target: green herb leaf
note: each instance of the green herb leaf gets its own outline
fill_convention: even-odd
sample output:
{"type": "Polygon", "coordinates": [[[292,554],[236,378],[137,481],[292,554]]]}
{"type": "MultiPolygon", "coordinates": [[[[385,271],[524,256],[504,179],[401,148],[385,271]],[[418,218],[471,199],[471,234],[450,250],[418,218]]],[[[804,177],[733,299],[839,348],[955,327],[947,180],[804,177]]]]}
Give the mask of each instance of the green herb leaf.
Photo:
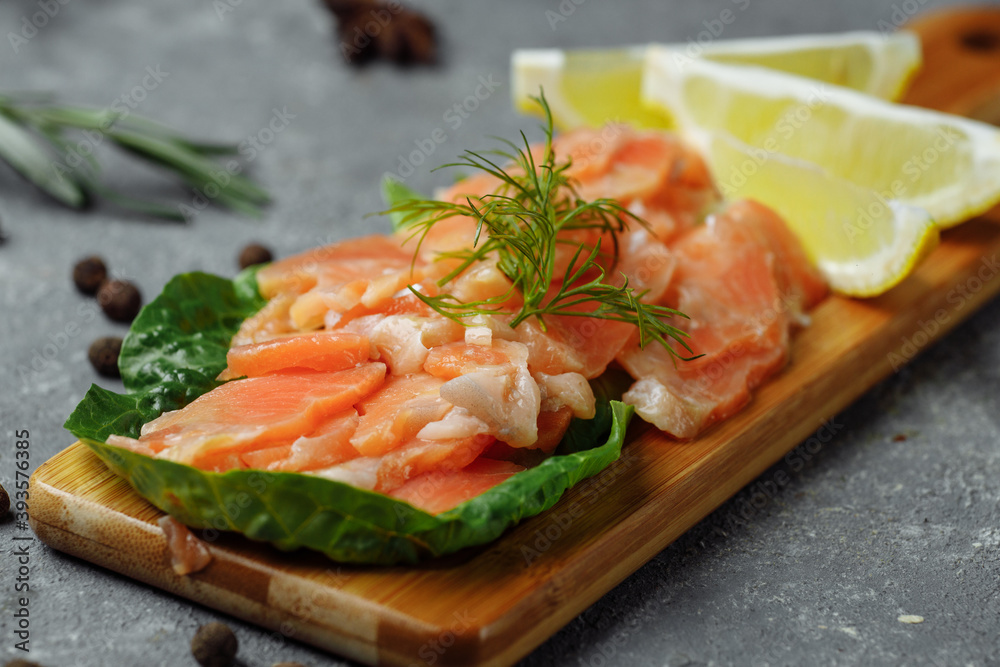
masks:
{"type": "Polygon", "coordinates": [[[222,167],[210,158],[236,153],[236,145],[194,141],[181,137],[159,123],[127,112],[54,104],[49,98],[36,95],[0,95],[0,157],[47,194],[72,207],[81,209],[92,195],[100,195],[127,209],[162,218],[181,220],[185,218],[178,206],[140,200],[122,194],[99,183],[99,162],[92,151],[82,156],[71,133],[82,134],[91,144],[100,143],[106,137],[115,145],[137,156],[174,172],[188,185],[202,192],[216,203],[248,216],[260,217],[260,207],[270,202],[269,195],[247,178],[222,167]]]}
{"type": "Polygon", "coordinates": [[[425,199],[422,194],[414,190],[399,180],[391,177],[384,177],[382,184],[382,195],[386,205],[390,207],[389,216],[393,227],[393,231],[397,232],[408,227],[409,221],[404,213],[393,209],[404,206],[410,203],[421,201],[425,199]]]}
{"type": "MultiPolygon", "coordinates": [[[[585,317],[631,323],[638,327],[640,347],[654,340],[675,356],[685,360],[670,343],[675,341],[690,354],[686,333],[667,321],[687,317],[674,309],[642,302],[643,293],[636,293],[625,279],[620,286],[607,281],[604,264],[608,262],[599,240],[593,247],[567,240],[565,232],[576,230],[595,230],[611,240],[610,271],[618,259],[618,236],[632,224],[649,225],[616,201],[601,198],[590,202],[580,199],[567,172],[571,163],[557,161],[553,148],[553,119],[543,93],[536,100],[546,116],[544,154],[538,162],[524,133],[520,145],[500,139],[505,148],[485,153],[466,151],[458,161],[443,167],[461,167],[487,173],[500,183],[494,192],[480,197],[468,197],[465,204],[423,199],[401,184],[383,184],[383,190],[391,205],[387,212],[396,228],[410,227],[419,244],[436,223],[459,214],[478,221],[473,249],[442,253],[441,257],[461,260],[456,268],[437,282],[441,288],[471,265],[493,259],[521,297],[519,306],[512,311],[511,328],[530,318],[536,319],[544,331],[547,316],[585,317]],[[568,244],[577,245],[575,254],[562,276],[555,273],[557,251],[568,244]]],[[[467,303],[446,292],[429,296],[410,286],[411,291],[432,309],[456,321],[484,313],[509,312],[512,293],[467,303]]]]}
{"type": "Polygon", "coordinates": [[[243,470],[213,473],[108,445],[105,441],[111,433],[137,438],[141,425],[167,410],[178,409],[215,385],[213,378],[225,365],[225,351],[242,320],[262,305],[251,269],[232,281],[201,273],[179,275],[141,312],[123,346],[120,364],[130,394],[121,395],[93,386],[64,425],[150,502],[190,526],[211,531],[234,530],[285,549],[308,547],[343,562],[390,564],[409,563],[492,541],[516,522],[552,507],[569,487],[602,471],[619,457],[632,409],[604,393],[620,391],[611,383],[595,383],[599,407],[596,420],[573,422],[559,454],[447,512],[433,516],[390,497],[311,475],[243,470]]]}
{"type": "Polygon", "coordinates": [[[139,395],[120,395],[93,384],[85,397],[70,416],[64,426],[78,437],[103,441],[113,434],[137,438],[142,425],[157,416],[157,412],[145,406],[139,395]]]}
{"type": "Polygon", "coordinates": [[[46,106],[34,109],[30,112],[30,116],[33,121],[58,126],[64,126],[97,131],[104,131],[109,129],[122,115],[109,109],[95,109],[71,106],[46,106]]]}
{"type": "Polygon", "coordinates": [[[26,178],[51,196],[66,205],[75,208],[81,207],[87,198],[76,183],[56,171],[53,155],[39,145],[39,140],[26,129],[13,121],[0,110],[0,157],[26,178]]]}
{"type": "Polygon", "coordinates": [[[220,194],[231,195],[243,200],[248,204],[262,205],[270,201],[269,195],[249,180],[237,174],[227,174],[215,163],[199,154],[168,140],[131,131],[111,130],[107,135],[119,145],[152,161],[174,170],[196,187],[202,189],[212,183],[219,188],[220,194]],[[225,174],[225,178],[219,176],[220,172],[225,174]]]}
{"type": "Polygon", "coordinates": [[[129,392],[147,392],[155,389],[165,381],[173,381],[194,371],[213,379],[226,368],[226,356],[232,337],[245,319],[262,307],[266,302],[256,291],[256,282],[250,292],[249,286],[260,266],[247,268],[235,281],[208,274],[195,272],[175,276],[157,297],[143,308],[135,320],[123,342],[119,363],[123,383],[129,392]]]}

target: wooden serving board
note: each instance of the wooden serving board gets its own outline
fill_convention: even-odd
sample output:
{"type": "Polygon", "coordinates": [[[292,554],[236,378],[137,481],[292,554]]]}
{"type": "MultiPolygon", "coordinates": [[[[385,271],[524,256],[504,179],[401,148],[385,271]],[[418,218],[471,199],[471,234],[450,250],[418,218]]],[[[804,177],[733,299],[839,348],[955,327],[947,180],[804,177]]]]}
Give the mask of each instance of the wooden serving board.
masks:
{"type": "MultiPolygon", "coordinates": [[[[551,510],[519,525],[493,544],[417,567],[344,567],[303,550],[289,555],[237,535],[226,535],[209,545],[214,561],[201,572],[181,578],[171,569],[163,535],[155,522],[162,514],[111,473],[79,442],[38,468],[31,481],[31,525],[42,540],[53,547],[147,583],[340,654],[369,664],[507,665],[525,655],[752,480],[899,365],[948,332],[1000,291],[1000,214],[994,213],[946,232],[942,245],[901,285],[879,298],[861,301],[830,296],[813,313],[813,325],[795,336],[789,367],[762,387],[746,410],[692,442],[676,442],[636,422],[620,460],[603,473],[575,487],[551,510]]],[[[924,104],[968,113],[996,108],[1000,92],[1000,10],[931,14],[911,26],[924,35],[926,67],[909,98],[924,104]]]]}

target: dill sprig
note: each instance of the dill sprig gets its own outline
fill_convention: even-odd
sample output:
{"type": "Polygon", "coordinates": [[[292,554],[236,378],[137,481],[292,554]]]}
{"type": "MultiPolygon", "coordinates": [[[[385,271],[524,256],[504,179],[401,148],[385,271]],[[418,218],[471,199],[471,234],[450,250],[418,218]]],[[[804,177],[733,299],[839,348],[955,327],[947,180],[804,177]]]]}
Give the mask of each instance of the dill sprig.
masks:
{"type": "Polygon", "coordinates": [[[238,146],[194,141],[178,135],[159,123],[129,112],[58,104],[45,95],[4,95],[0,96],[0,158],[48,196],[71,208],[82,209],[98,197],[103,197],[125,208],[156,217],[185,220],[182,205],[132,198],[107,187],[100,181],[100,165],[94,153],[96,148],[105,142],[133,156],[173,173],[181,182],[220,205],[249,216],[258,216],[271,197],[265,191],[244,176],[224,171],[217,158],[237,153],[238,146]]]}
{"type": "Polygon", "coordinates": [[[413,192],[400,185],[386,184],[396,203],[387,211],[398,228],[411,229],[411,238],[418,238],[414,261],[427,234],[438,222],[457,215],[472,217],[477,223],[473,248],[440,253],[439,257],[459,260],[454,269],[437,282],[442,288],[473,264],[494,258],[500,271],[513,283],[507,293],[478,301],[465,302],[448,293],[426,295],[411,285],[410,290],[433,310],[455,321],[485,313],[508,312],[515,291],[521,295],[521,306],[512,312],[511,328],[533,317],[545,331],[547,316],[574,316],[633,323],[638,329],[640,347],[654,340],[681,359],[668,341],[675,340],[690,353],[686,333],[666,322],[667,318],[687,316],[669,307],[642,302],[645,292],[636,293],[623,273],[621,285],[610,284],[601,261],[609,262],[613,271],[619,255],[618,237],[632,222],[649,228],[647,223],[616,201],[604,198],[588,201],[581,199],[568,172],[570,161],[557,161],[553,148],[553,119],[543,92],[532,99],[540,105],[546,118],[544,152],[538,162],[524,133],[520,133],[523,146],[498,137],[504,148],[485,152],[465,151],[458,161],[439,168],[457,167],[486,172],[501,182],[493,193],[467,198],[464,203],[424,199],[400,194],[413,192]],[[557,251],[566,245],[574,252],[564,272],[556,274],[557,251]],[[599,231],[597,242],[590,246],[565,233],[580,230],[599,231]],[[610,256],[602,252],[600,237],[610,237],[612,248],[610,256]]]}

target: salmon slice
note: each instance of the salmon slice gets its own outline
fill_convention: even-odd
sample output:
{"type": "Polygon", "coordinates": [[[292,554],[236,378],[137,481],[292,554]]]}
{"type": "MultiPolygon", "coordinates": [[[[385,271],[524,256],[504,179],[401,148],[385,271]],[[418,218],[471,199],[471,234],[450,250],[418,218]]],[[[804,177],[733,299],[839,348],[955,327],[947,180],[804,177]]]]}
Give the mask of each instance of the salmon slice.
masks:
{"type": "Polygon", "coordinates": [[[298,332],[291,320],[289,312],[295,300],[295,296],[288,294],[279,294],[269,300],[263,308],[243,322],[231,342],[232,346],[239,346],[262,342],[298,332]]]}
{"type": "Polygon", "coordinates": [[[447,380],[452,379],[471,371],[479,369],[484,366],[501,366],[512,363],[510,359],[499,347],[476,345],[470,345],[463,342],[453,342],[435,347],[428,352],[427,357],[423,365],[423,370],[433,376],[447,380]]]}
{"type": "Polygon", "coordinates": [[[428,440],[416,438],[384,456],[378,468],[375,490],[384,493],[400,487],[410,479],[432,471],[453,471],[465,467],[478,457],[488,445],[495,441],[491,435],[478,434],[470,437],[445,440],[428,440]]]}
{"type": "MultiPolygon", "coordinates": [[[[338,282],[329,283],[325,280],[323,286],[315,286],[296,298],[289,309],[289,318],[295,328],[300,331],[322,328],[326,323],[329,317],[338,321],[342,313],[360,304],[361,298],[368,286],[368,280],[353,277],[355,276],[353,267],[348,275],[342,276],[339,271],[329,271],[335,274],[335,278],[344,278],[338,282]]],[[[371,267],[371,271],[377,271],[375,262],[367,262],[371,267]]]]}
{"type": "MultiPolygon", "coordinates": [[[[627,125],[611,125],[600,130],[581,128],[562,133],[553,138],[553,149],[559,161],[572,161],[568,173],[577,180],[600,175],[607,171],[611,157],[624,141],[633,134],[627,125]]],[[[494,175],[479,171],[436,193],[439,200],[465,204],[467,198],[479,197],[496,192],[504,183],[494,175]]],[[[544,144],[540,143],[530,146],[530,153],[538,165],[545,159],[544,144]]],[[[506,165],[505,169],[512,175],[522,174],[523,170],[518,165],[506,165]]]]}
{"type": "Polygon", "coordinates": [[[355,318],[337,330],[351,332],[367,337],[372,344],[371,357],[383,358],[395,375],[419,371],[431,347],[464,339],[465,327],[447,318],[434,315],[429,316],[372,314],[355,318]]]}
{"type": "Polygon", "coordinates": [[[397,241],[380,234],[342,241],[310,250],[265,266],[257,274],[257,282],[262,295],[269,299],[280,293],[303,294],[317,284],[322,276],[343,282],[352,278],[372,277],[372,268],[377,266],[380,270],[388,268],[403,269],[409,266],[413,255],[403,250],[397,241]]]}
{"type": "Polygon", "coordinates": [[[359,420],[357,411],[352,408],[335,415],[319,426],[316,431],[309,435],[301,436],[292,443],[241,454],[241,460],[249,467],[273,471],[302,472],[328,467],[358,457],[359,453],[350,443],[350,439],[356,430],[359,420]]]}
{"type": "MultiPolygon", "coordinates": [[[[524,332],[522,340],[535,338],[535,360],[528,362],[533,370],[552,374],[570,371],[582,373],[588,380],[600,376],[629,341],[636,328],[632,324],[580,316],[546,316],[547,329],[540,341],[529,329],[524,332]],[[569,349],[560,349],[560,343],[567,344],[569,349]]],[[[619,260],[613,263],[610,256],[603,260],[607,283],[622,287],[626,282],[644,302],[656,303],[663,297],[672,278],[677,261],[671,251],[647,230],[640,228],[619,235],[619,260]]],[[[586,303],[578,305],[575,310],[586,312],[596,309],[596,304],[586,303]]],[[[560,283],[555,283],[551,291],[558,289],[560,283]]],[[[606,241],[602,247],[610,248],[610,242],[606,241]]]]}
{"type": "Polygon", "coordinates": [[[459,260],[451,260],[437,261],[440,253],[471,248],[475,239],[476,221],[469,217],[458,215],[437,221],[425,234],[422,230],[406,229],[397,232],[394,238],[411,259],[415,256],[418,263],[424,266],[426,275],[433,280],[443,277],[459,264],[459,260]]]}
{"type": "Polygon", "coordinates": [[[325,478],[349,484],[356,487],[386,493],[400,487],[409,480],[429,472],[447,472],[461,469],[473,461],[494,441],[493,436],[478,434],[469,437],[440,440],[431,440],[420,438],[412,438],[385,455],[371,457],[365,456],[353,459],[340,464],[317,470],[312,473],[325,478]]]}
{"type": "Polygon", "coordinates": [[[539,387],[541,395],[541,408],[543,412],[552,412],[567,408],[573,416],[583,419],[592,419],[596,413],[596,400],[591,386],[581,374],[569,372],[556,375],[541,373],[532,374],[539,387]]]}
{"type": "Polygon", "coordinates": [[[639,415],[662,430],[680,439],[691,439],[713,424],[736,414],[750,401],[752,389],[783,367],[786,361],[786,351],[778,346],[743,355],[736,347],[717,359],[715,368],[725,368],[724,372],[705,371],[679,374],[678,378],[663,379],[658,375],[641,378],[622,396],[625,402],[634,406],[639,415]]]}
{"type": "Polygon", "coordinates": [[[404,267],[397,266],[395,261],[389,265],[384,259],[359,258],[334,265],[329,265],[321,268],[315,286],[296,298],[289,310],[289,317],[294,325],[302,331],[336,324],[348,312],[360,306],[378,311],[384,303],[403,291],[409,283],[418,281],[422,276],[421,271],[412,271],[409,263],[404,267]]]}
{"type": "Polygon", "coordinates": [[[201,396],[182,409],[164,414],[143,426],[139,444],[148,448],[161,457],[215,472],[242,466],[241,453],[289,443],[304,433],[312,433],[332,416],[347,409],[376,390],[383,382],[386,368],[382,363],[368,363],[352,369],[330,373],[283,373],[228,382],[201,396]]]}
{"type": "Polygon", "coordinates": [[[427,374],[416,373],[402,376],[391,376],[381,389],[357,405],[360,418],[357,429],[350,440],[361,456],[368,457],[382,456],[415,436],[427,424],[441,420],[452,407],[439,393],[444,381],[427,374]]]}
{"type": "Polygon", "coordinates": [[[171,560],[171,565],[176,574],[180,576],[185,576],[202,570],[210,564],[213,558],[205,543],[194,535],[188,527],[170,515],[163,515],[157,522],[158,526],[163,530],[171,560]]]}
{"type": "Polygon", "coordinates": [[[600,198],[614,199],[626,205],[637,199],[650,195],[666,180],[680,152],[678,140],[672,135],[656,132],[638,132],[622,129],[625,136],[611,156],[603,173],[580,179],[579,191],[582,197],[588,201],[600,198]]]}
{"type": "MultiPolygon", "coordinates": [[[[580,360],[579,373],[588,379],[596,378],[604,372],[609,364],[627,344],[635,331],[635,326],[628,323],[582,317],[559,316],[548,318],[551,328],[560,332],[562,338],[568,341],[580,360]]],[[[593,309],[594,307],[584,303],[580,310],[593,309]]],[[[556,373],[561,369],[555,368],[556,373]]]]}
{"type": "Polygon", "coordinates": [[[553,453],[567,431],[573,417],[572,410],[567,406],[563,406],[554,411],[543,411],[539,413],[537,421],[538,435],[534,447],[549,454],[553,453]]]}
{"type": "Polygon", "coordinates": [[[282,461],[288,459],[291,454],[291,449],[292,445],[289,443],[246,452],[239,455],[239,458],[246,467],[250,468],[266,470],[282,461]]]}
{"type": "Polygon", "coordinates": [[[783,366],[787,357],[791,318],[784,304],[791,297],[804,303],[824,289],[813,282],[815,274],[800,253],[789,247],[793,240],[777,229],[771,213],[755,204],[734,204],[717,216],[710,218],[708,224],[686,234],[672,247],[679,261],[674,279],[664,298],[664,304],[688,314],[691,321],[682,323],[694,354],[704,355],[696,360],[675,363],[661,346],[652,344],[641,350],[634,340],[617,358],[620,363],[637,381],[624,397],[646,421],[679,438],[691,438],[715,422],[731,416],[750,400],[750,390],[783,366]],[[778,267],[778,262],[802,262],[796,267],[778,267]]]}
{"type": "MultiPolygon", "coordinates": [[[[556,137],[553,145],[558,161],[571,160],[567,174],[580,197],[589,201],[602,198],[613,199],[625,206],[635,205],[652,217],[653,233],[665,241],[701,221],[709,210],[720,201],[706,165],[700,156],[673,134],[651,131],[637,131],[623,125],[611,125],[598,129],[581,128],[556,137]]],[[[435,224],[423,239],[419,255],[419,262],[431,263],[439,252],[472,247],[476,223],[469,217],[456,216],[435,224]]],[[[498,178],[488,174],[477,174],[445,190],[440,196],[444,200],[464,203],[467,198],[479,198],[495,193],[501,184],[498,178]]],[[[591,247],[598,240],[594,230],[573,230],[564,233],[564,237],[591,247]]],[[[555,275],[563,275],[574,250],[570,247],[559,247],[555,275]]],[[[411,251],[416,251],[418,238],[408,231],[402,238],[404,247],[411,251]]],[[[542,145],[535,145],[531,151],[539,160],[542,156],[542,145]]],[[[509,167],[515,173],[519,167],[509,167]]]]}
{"type": "Polygon", "coordinates": [[[348,369],[368,360],[370,349],[369,340],[357,334],[345,332],[329,333],[323,332],[279,338],[262,343],[232,347],[227,354],[227,367],[217,379],[228,380],[239,377],[257,377],[278,371],[290,369],[306,369],[320,371],[335,371],[348,369]]]}
{"type": "Polygon", "coordinates": [[[476,435],[488,433],[489,429],[488,425],[461,407],[452,407],[444,417],[437,421],[430,422],[418,431],[416,437],[425,440],[451,440],[470,437],[476,435]]]}
{"type": "Polygon", "coordinates": [[[493,343],[493,349],[508,359],[504,364],[463,369],[462,374],[449,380],[440,387],[440,397],[458,407],[464,408],[470,414],[488,425],[490,434],[514,447],[529,447],[537,440],[538,434],[536,422],[541,402],[540,391],[528,369],[528,348],[521,343],[499,340],[493,343]]]}
{"type": "Polygon", "coordinates": [[[377,314],[386,315],[410,315],[428,317],[434,312],[422,301],[413,294],[408,291],[402,295],[396,296],[382,302],[376,307],[368,307],[360,303],[338,315],[334,322],[329,316],[324,322],[331,328],[340,328],[361,317],[377,314]]]}
{"type": "Polygon", "coordinates": [[[726,212],[727,217],[756,231],[759,237],[759,243],[768,247],[774,255],[774,271],[782,301],[780,305],[789,313],[793,321],[797,322],[801,320],[804,312],[819,303],[828,294],[828,288],[819,271],[808,258],[802,245],[777,213],[760,203],[749,200],[741,200],[730,205],[726,212]]]}
{"type": "Polygon", "coordinates": [[[512,447],[504,442],[497,441],[492,444],[484,451],[483,456],[489,458],[513,463],[526,468],[537,466],[554,453],[563,438],[571,423],[573,415],[568,407],[564,406],[556,410],[539,412],[537,421],[538,437],[536,441],[531,447],[523,448],[512,447]]]}
{"type": "Polygon", "coordinates": [[[650,225],[652,233],[663,242],[671,241],[678,235],[700,223],[708,213],[720,203],[721,198],[713,183],[707,166],[701,156],[674,135],[658,132],[641,132],[622,126],[611,125],[600,129],[580,129],[559,136],[554,144],[558,155],[573,158],[573,165],[567,172],[576,179],[580,195],[586,199],[611,198],[626,206],[650,225]]]}
{"type": "Polygon", "coordinates": [[[542,372],[550,374],[559,374],[565,372],[582,372],[585,368],[585,350],[577,347],[576,343],[584,343],[585,337],[573,331],[572,326],[564,327],[551,326],[550,318],[545,318],[550,325],[543,331],[539,322],[532,318],[523,322],[513,331],[517,341],[524,345],[528,351],[528,368],[533,373],[542,372]]]}
{"type": "Polygon", "coordinates": [[[702,223],[707,215],[722,205],[722,199],[712,180],[708,167],[699,153],[682,144],[677,144],[679,149],[666,180],[650,194],[632,203],[630,208],[650,225],[652,231],[663,243],[669,243],[678,236],[702,223]]]}
{"type": "Polygon", "coordinates": [[[553,141],[553,148],[558,160],[568,160],[572,163],[566,173],[579,182],[587,182],[600,177],[609,171],[612,157],[631,136],[633,131],[628,126],[617,124],[611,124],[599,129],[587,128],[579,128],[559,134],[553,141]]]}
{"type": "Polygon", "coordinates": [[[422,342],[422,323],[427,319],[401,315],[391,315],[380,318],[376,325],[371,329],[370,338],[379,356],[387,365],[392,375],[403,375],[420,372],[429,350],[422,342]]]}
{"type": "Polygon", "coordinates": [[[356,431],[359,423],[359,416],[356,410],[352,408],[332,417],[312,434],[300,437],[292,444],[290,457],[272,469],[287,471],[308,471],[330,466],[356,457],[360,454],[349,441],[356,431]]]}
{"type": "Polygon", "coordinates": [[[431,514],[437,514],[450,510],[462,503],[478,496],[526,468],[513,463],[480,457],[461,470],[453,471],[435,471],[418,476],[387,494],[431,514]]]}
{"type": "Polygon", "coordinates": [[[619,242],[620,254],[618,261],[606,269],[608,282],[617,286],[622,286],[627,278],[628,284],[637,294],[643,294],[643,301],[650,303],[659,303],[671,282],[676,265],[676,258],[666,245],[645,229],[640,228],[621,235],[619,242]]]}
{"type": "Polygon", "coordinates": [[[499,303],[503,302],[503,308],[507,310],[514,310],[520,307],[523,301],[520,295],[516,290],[512,290],[512,282],[500,269],[494,259],[487,259],[470,267],[448,284],[448,290],[450,294],[459,300],[467,303],[485,301],[492,299],[499,303]]]}
{"type": "MultiPolygon", "coordinates": [[[[643,229],[621,234],[619,260],[614,263],[605,260],[606,283],[622,287],[626,280],[644,302],[654,303],[661,299],[671,281],[676,264],[675,256],[660,242],[643,229]]],[[[558,338],[567,342],[575,352],[580,364],[579,368],[566,364],[555,372],[575,371],[590,379],[600,376],[625,346],[635,331],[633,324],[589,317],[559,315],[545,318],[553,333],[558,332],[558,338]]],[[[585,303],[576,307],[577,311],[590,312],[597,308],[597,303],[585,303]]]]}

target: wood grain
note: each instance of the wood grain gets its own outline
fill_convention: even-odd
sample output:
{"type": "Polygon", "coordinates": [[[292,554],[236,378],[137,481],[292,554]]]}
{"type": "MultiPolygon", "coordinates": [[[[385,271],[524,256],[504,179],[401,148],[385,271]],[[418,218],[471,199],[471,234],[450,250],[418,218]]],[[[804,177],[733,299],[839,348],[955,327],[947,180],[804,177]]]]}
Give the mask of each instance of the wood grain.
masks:
{"type": "Polygon", "coordinates": [[[914,81],[905,101],[909,103],[952,112],[996,124],[1000,121],[1000,11],[996,8],[983,7],[958,10],[941,10],[927,13],[918,17],[905,27],[920,34],[925,56],[924,64],[914,81]]]}
{"type": "MultiPolygon", "coordinates": [[[[795,336],[789,367],[759,390],[749,407],[692,442],[674,442],[642,424],[632,429],[621,459],[604,472],[574,488],[551,511],[522,523],[493,544],[416,567],[344,567],[309,552],[287,554],[236,535],[225,535],[210,544],[213,562],[203,571],[183,578],[172,571],[162,533],[155,522],[161,514],[110,472],[79,442],[38,468],[31,481],[31,525],[41,539],[53,547],[134,578],[274,630],[277,636],[298,639],[369,664],[508,665],[525,655],[826,423],[815,436],[820,440],[844,426],[827,421],[911,357],[956,326],[1000,291],[996,265],[1000,250],[1000,217],[993,213],[946,232],[942,245],[903,283],[884,296],[863,302],[830,296],[813,313],[813,325],[795,336]]],[[[967,110],[976,106],[963,92],[974,87],[956,84],[966,58],[983,58],[982,49],[951,48],[968,27],[996,26],[1000,48],[1000,12],[990,11],[968,20],[958,13],[934,15],[914,25],[927,36],[926,71],[916,81],[910,99],[936,108],[967,110]]],[[[989,93],[980,74],[975,83],[977,101],[996,93],[999,75],[989,93]]],[[[1000,60],[994,57],[993,73],[1000,73],[1000,60]]]]}

